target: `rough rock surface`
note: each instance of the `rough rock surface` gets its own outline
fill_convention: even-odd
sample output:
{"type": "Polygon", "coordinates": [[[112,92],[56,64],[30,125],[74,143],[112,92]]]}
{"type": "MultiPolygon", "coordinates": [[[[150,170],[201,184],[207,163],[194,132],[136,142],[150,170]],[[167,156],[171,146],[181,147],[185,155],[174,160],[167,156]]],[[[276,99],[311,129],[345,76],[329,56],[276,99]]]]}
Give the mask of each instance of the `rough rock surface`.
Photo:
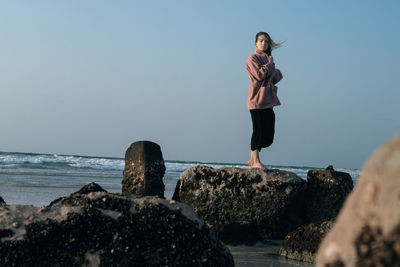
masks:
{"type": "Polygon", "coordinates": [[[3,205],[7,204],[6,203],[2,197],[0,195],[0,206],[3,205]]]}
{"type": "Polygon", "coordinates": [[[127,150],[125,156],[125,165],[123,173],[122,188],[122,193],[126,195],[133,194],[139,197],[142,196],[158,196],[164,199],[164,194],[165,186],[162,180],[165,172],[165,166],[160,146],[158,144],[148,141],[141,141],[130,144],[132,145],[127,150]]]}
{"type": "Polygon", "coordinates": [[[317,266],[400,266],[400,133],[397,136],[375,151],[365,164],[361,171],[356,187],[346,200],[333,228],[322,242],[317,255],[317,266]]]}
{"type": "Polygon", "coordinates": [[[77,192],[73,193],[68,197],[62,197],[55,200],[50,203],[49,206],[51,206],[56,203],[67,199],[72,198],[81,194],[87,194],[93,192],[108,192],[105,190],[99,185],[93,182],[84,186],[79,190],[77,192]]]}
{"type": "Polygon", "coordinates": [[[317,252],[319,245],[324,237],[329,232],[333,225],[333,221],[324,221],[320,222],[315,222],[311,223],[301,226],[293,232],[289,233],[284,239],[280,248],[277,253],[292,259],[310,262],[314,262],[317,252]]]}
{"type": "Polygon", "coordinates": [[[312,222],[316,222],[324,220],[328,220],[336,218],[346,198],[353,188],[353,182],[351,177],[348,173],[335,171],[331,165],[325,170],[310,170],[307,175],[306,213],[309,221],[312,222]]]}
{"type": "Polygon", "coordinates": [[[233,266],[233,259],[229,251],[212,233],[188,205],[151,196],[140,198],[107,193],[96,185],[92,184],[81,190],[85,194],[75,193],[67,197],[58,199],[46,207],[36,207],[25,205],[7,205],[0,207],[0,266],[183,266],[233,266]]]}
{"type": "Polygon", "coordinates": [[[244,243],[249,244],[269,238],[282,238],[289,232],[294,230],[304,222],[303,213],[304,195],[306,188],[306,182],[294,173],[274,169],[266,171],[255,169],[226,168],[216,169],[204,166],[197,166],[186,170],[181,175],[174,193],[173,199],[189,204],[217,234],[220,239],[227,243],[232,244],[244,243]]]}

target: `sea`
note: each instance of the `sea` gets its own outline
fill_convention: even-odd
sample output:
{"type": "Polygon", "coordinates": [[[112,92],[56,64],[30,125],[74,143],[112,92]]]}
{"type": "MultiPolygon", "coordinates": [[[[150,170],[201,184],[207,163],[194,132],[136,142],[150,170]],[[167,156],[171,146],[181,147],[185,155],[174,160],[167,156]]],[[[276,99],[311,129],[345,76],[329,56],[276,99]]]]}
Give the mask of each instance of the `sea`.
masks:
{"type": "MultiPolygon", "coordinates": [[[[88,183],[95,182],[109,192],[121,193],[124,164],[124,158],[52,154],[9,152],[0,152],[0,195],[8,205],[17,204],[38,206],[46,206],[56,199],[75,192],[88,183]]],[[[257,244],[253,246],[228,246],[235,261],[235,266],[255,267],[260,266],[283,267],[312,267],[312,263],[297,261],[276,255],[282,240],[273,240],[268,244],[257,244]]],[[[236,163],[200,162],[165,160],[166,171],[163,179],[165,186],[165,198],[171,199],[181,173],[188,168],[200,165],[208,166],[216,169],[226,167],[250,168],[245,164],[236,163]]],[[[324,169],[316,167],[294,166],[275,166],[267,165],[268,168],[274,168],[293,172],[303,179],[307,180],[307,172],[311,169],[324,169]]],[[[349,173],[356,185],[360,170],[339,168],[335,168],[335,170],[349,173]]]]}
{"type": "MultiPolygon", "coordinates": [[[[72,193],[77,191],[83,186],[94,181],[109,192],[116,193],[121,193],[124,164],[124,158],[72,155],[50,154],[12,152],[0,152],[0,196],[4,199],[7,204],[20,204],[38,206],[44,206],[50,204],[50,202],[60,197],[67,196],[72,193]]],[[[211,167],[215,169],[226,167],[231,167],[248,168],[247,164],[235,163],[201,162],[165,160],[166,171],[163,179],[165,186],[165,198],[171,199],[175,189],[176,184],[182,172],[187,169],[199,165],[203,165],[211,167]]],[[[268,168],[275,168],[293,172],[306,181],[308,169],[322,169],[315,167],[293,166],[275,166],[267,165],[268,168]]],[[[351,169],[335,168],[335,170],[350,173],[355,185],[359,174],[359,169],[351,169]]]]}

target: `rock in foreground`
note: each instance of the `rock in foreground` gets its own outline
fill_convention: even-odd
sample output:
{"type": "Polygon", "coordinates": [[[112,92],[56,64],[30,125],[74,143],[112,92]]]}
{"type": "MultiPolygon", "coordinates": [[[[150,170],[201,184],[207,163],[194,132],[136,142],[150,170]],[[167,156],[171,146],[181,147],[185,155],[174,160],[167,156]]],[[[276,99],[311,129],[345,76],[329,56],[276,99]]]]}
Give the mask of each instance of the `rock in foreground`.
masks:
{"type": "Polygon", "coordinates": [[[173,199],[189,204],[205,221],[217,233],[219,238],[228,243],[233,244],[243,243],[250,244],[270,238],[283,238],[285,234],[294,230],[304,222],[303,215],[303,203],[306,186],[306,182],[295,174],[287,171],[273,170],[264,171],[257,169],[223,168],[217,170],[204,166],[197,166],[186,170],[182,173],[176,187],[173,199]]]}
{"type": "Polygon", "coordinates": [[[317,255],[317,266],[400,266],[400,133],[396,137],[378,149],[366,163],[362,169],[356,187],[346,200],[333,228],[322,242],[317,255]]]}
{"type": "Polygon", "coordinates": [[[219,241],[215,237],[188,205],[153,197],[136,198],[107,193],[92,185],[80,191],[84,194],[75,193],[68,197],[58,199],[48,206],[41,208],[23,205],[7,205],[0,207],[0,266],[6,266],[168,266],[233,266],[233,259],[228,249],[219,241]]]}
{"type": "Polygon", "coordinates": [[[324,237],[329,232],[333,225],[333,221],[321,221],[323,222],[313,223],[307,224],[300,227],[295,231],[288,234],[283,241],[282,245],[277,253],[288,258],[298,260],[310,262],[314,262],[318,249],[319,245],[324,237]]]}

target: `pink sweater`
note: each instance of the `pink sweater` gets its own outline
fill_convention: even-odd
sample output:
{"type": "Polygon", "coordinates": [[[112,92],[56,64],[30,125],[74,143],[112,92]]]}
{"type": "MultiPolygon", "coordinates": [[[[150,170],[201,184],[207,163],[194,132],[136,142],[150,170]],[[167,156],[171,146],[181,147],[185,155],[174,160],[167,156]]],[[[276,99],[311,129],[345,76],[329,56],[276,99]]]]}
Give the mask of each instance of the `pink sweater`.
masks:
{"type": "Polygon", "coordinates": [[[247,103],[248,109],[264,109],[271,108],[281,104],[277,96],[277,86],[274,85],[279,82],[282,78],[282,74],[279,70],[275,68],[275,64],[268,61],[268,55],[263,51],[256,49],[255,53],[249,56],[246,64],[246,68],[248,72],[250,79],[250,88],[248,94],[247,103]]]}

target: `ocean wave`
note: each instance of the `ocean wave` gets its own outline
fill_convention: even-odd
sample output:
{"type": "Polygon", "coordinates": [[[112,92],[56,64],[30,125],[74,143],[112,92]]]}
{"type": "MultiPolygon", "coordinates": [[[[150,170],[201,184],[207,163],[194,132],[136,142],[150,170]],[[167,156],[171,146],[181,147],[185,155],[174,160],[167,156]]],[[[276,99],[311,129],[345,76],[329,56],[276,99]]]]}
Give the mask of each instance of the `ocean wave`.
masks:
{"type": "MultiPolygon", "coordinates": [[[[99,175],[99,172],[113,172],[118,171],[122,172],[124,168],[124,159],[107,157],[98,157],[71,155],[45,154],[24,153],[12,152],[0,152],[0,170],[4,171],[13,170],[19,172],[26,170],[43,170],[42,174],[52,175],[54,173],[46,173],[45,170],[52,170],[57,171],[60,176],[62,172],[68,176],[75,172],[75,174],[81,175],[81,172],[94,172],[93,175],[99,175]]],[[[165,160],[166,172],[179,177],[180,173],[189,168],[200,165],[207,166],[217,169],[227,167],[249,168],[246,164],[236,163],[202,162],[194,161],[179,161],[165,160]]],[[[307,179],[307,172],[311,169],[324,169],[318,168],[302,166],[272,166],[268,165],[267,168],[275,168],[296,173],[303,179],[307,179]]],[[[353,180],[357,180],[360,170],[338,168],[335,170],[346,172],[350,174],[353,180]]]]}
{"type": "Polygon", "coordinates": [[[33,168],[31,169],[40,168],[46,169],[73,168],[85,168],[105,170],[123,170],[124,166],[124,160],[115,158],[110,158],[92,157],[68,155],[46,154],[17,153],[12,153],[0,152],[0,168],[33,168]]]}

